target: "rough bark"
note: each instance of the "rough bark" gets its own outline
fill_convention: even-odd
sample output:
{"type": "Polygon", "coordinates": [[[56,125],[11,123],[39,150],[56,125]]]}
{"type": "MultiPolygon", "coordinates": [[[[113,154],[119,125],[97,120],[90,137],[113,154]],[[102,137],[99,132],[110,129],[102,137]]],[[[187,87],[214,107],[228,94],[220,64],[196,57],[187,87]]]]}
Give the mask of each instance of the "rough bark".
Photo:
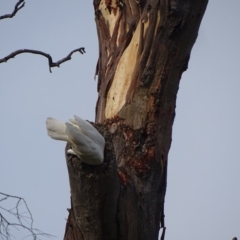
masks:
{"type": "Polygon", "coordinates": [[[164,218],[164,200],[166,188],[168,153],[171,143],[172,127],[175,114],[176,98],[180,80],[182,74],[187,68],[191,50],[196,39],[201,21],[207,5],[208,0],[142,0],[138,1],[128,0],[94,0],[95,16],[99,41],[99,58],[96,73],[98,77],[98,89],[99,95],[96,110],[96,126],[106,139],[106,144],[104,165],[98,166],[88,166],[75,157],[66,155],[69,173],[72,201],[72,208],[69,219],[71,227],[67,224],[65,240],[82,239],[91,240],[116,239],[131,240],[138,239],[149,240],[158,239],[160,226],[165,229],[164,218]]]}

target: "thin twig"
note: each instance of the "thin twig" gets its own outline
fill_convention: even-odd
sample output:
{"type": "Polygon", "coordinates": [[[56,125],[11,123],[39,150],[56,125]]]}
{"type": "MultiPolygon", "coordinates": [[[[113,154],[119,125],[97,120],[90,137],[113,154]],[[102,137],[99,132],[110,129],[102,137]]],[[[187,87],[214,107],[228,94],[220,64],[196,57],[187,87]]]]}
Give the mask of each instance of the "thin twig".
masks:
{"type": "Polygon", "coordinates": [[[8,209],[2,206],[0,206],[0,210],[3,210],[17,219],[17,222],[10,222],[0,211],[0,239],[6,240],[10,240],[12,236],[11,237],[10,231],[10,227],[14,228],[18,230],[20,229],[18,228],[26,229],[30,234],[33,238],[35,240],[39,239],[38,237],[39,235],[47,237],[53,237],[52,235],[48,234],[45,233],[35,228],[33,228],[33,218],[29,208],[26,202],[23,198],[3,193],[0,192],[0,197],[2,194],[4,200],[11,199],[16,199],[16,203],[14,207],[12,208],[8,208],[8,209]],[[20,207],[23,203],[23,205],[27,211],[22,213],[20,211],[20,207]],[[25,213],[29,214],[26,217],[25,213]],[[26,224],[22,223],[24,221],[26,224]]]}
{"type": "Polygon", "coordinates": [[[29,53],[41,55],[47,58],[48,58],[49,69],[50,73],[51,71],[52,73],[51,68],[56,67],[60,67],[60,63],[61,64],[71,59],[72,54],[76,52],[81,52],[79,53],[84,54],[85,52],[85,48],[81,47],[81,48],[76,49],[72,51],[64,58],[56,62],[53,62],[51,55],[43,52],[42,51],[27,49],[21,49],[13,52],[5,57],[1,59],[0,58],[0,63],[6,62],[10,59],[15,57],[17,55],[23,53],[29,53]]]}
{"type": "Polygon", "coordinates": [[[19,0],[16,4],[12,13],[11,14],[7,14],[0,16],[0,20],[7,18],[10,18],[14,17],[19,10],[24,7],[25,3],[24,1],[26,0],[19,0]]]}
{"type": "Polygon", "coordinates": [[[164,206],[164,201],[162,204],[162,211],[160,219],[160,228],[162,228],[163,229],[160,240],[164,240],[165,238],[166,227],[165,226],[165,221],[164,206]]]}

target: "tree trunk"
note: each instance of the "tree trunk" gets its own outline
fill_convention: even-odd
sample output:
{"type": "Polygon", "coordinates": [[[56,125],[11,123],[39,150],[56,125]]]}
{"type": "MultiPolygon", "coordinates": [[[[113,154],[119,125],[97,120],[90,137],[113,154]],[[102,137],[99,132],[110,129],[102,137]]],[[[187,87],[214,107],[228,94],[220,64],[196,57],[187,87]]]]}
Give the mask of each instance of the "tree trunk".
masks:
{"type": "MultiPolygon", "coordinates": [[[[97,166],[90,166],[81,162],[77,157],[66,155],[71,191],[71,200],[72,206],[66,228],[64,240],[105,240],[109,239],[136,240],[153,240],[158,238],[160,227],[165,230],[164,219],[164,200],[166,189],[166,185],[168,154],[171,143],[172,127],[175,114],[176,98],[180,80],[182,74],[187,68],[191,50],[196,39],[201,21],[207,5],[208,0],[134,0],[95,0],[94,5],[96,22],[99,41],[99,58],[96,73],[98,77],[98,89],[99,95],[96,110],[96,124],[93,124],[105,138],[106,143],[104,164],[97,166]]],[[[165,235],[163,230],[162,240],[165,235]]]]}

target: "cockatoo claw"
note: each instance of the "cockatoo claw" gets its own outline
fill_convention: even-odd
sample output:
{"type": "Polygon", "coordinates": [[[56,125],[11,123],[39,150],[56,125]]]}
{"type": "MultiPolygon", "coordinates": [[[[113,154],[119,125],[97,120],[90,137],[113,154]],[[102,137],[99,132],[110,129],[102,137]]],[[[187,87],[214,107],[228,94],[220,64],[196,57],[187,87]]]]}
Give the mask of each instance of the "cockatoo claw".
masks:
{"type": "Polygon", "coordinates": [[[77,155],[72,149],[68,149],[67,152],[69,154],[73,155],[77,155]]]}

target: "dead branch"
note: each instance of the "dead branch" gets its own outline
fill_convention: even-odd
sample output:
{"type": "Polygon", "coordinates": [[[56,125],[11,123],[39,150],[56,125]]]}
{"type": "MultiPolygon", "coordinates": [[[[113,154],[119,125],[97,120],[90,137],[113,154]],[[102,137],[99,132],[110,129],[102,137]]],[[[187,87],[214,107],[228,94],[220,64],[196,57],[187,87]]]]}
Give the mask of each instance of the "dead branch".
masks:
{"type": "Polygon", "coordinates": [[[6,62],[10,59],[15,57],[17,55],[23,53],[29,53],[41,55],[47,58],[48,58],[49,69],[50,73],[51,71],[52,73],[51,68],[56,67],[60,67],[60,63],[61,64],[71,59],[72,54],[76,52],[81,52],[79,53],[84,54],[85,52],[85,48],[81,47],[81,48],[76,49],[72,51],[64,58],[56,62],[53,62],[51,55],[43,52],[42,51],[27,49],[21,49],[13,52],[5,57],[1,59],[0,58],[0,63],[6,62]]]}
{"type": "Polygon", "coordinates": [[[0,215],[0,238],[4,240],[10,240],[12,236],[10,233],[11,228],[14,228],[18,230],[21,228],[27,230],[33,238],[34,240],[38,240],[38,236],[53,237],[52,235],[48,234],[45,233],[35,228],[33,228],[33,218],[25,199],[24,199],[20,197],[7,194],[3,193],[0,192],[0,203],[1,201],[0,210],[1,210],[0,215]],[[14,206],[10,208],[10,207],[7,208],[3,206],[3,202],[7,200],[15,200],[15,204],[14,206]],[[13,216],[16,220],[15,222],[10,222],[6,216],[5,215],[13,216]],[[21,208],[25,208],[24,209],[23,213],[21,208]],[[3,214],[4,211],[7,214],[3,214]]]}
{"type": "Polygon", "coordinates": [[[7,14],[0,16],[0,20],[7,18],[10,18],[14,17],[19,10],[24,7],[25,3],[24,1],[26,0],[19,0],[16,4],[12,13],[11,14],[7,14]]]}

